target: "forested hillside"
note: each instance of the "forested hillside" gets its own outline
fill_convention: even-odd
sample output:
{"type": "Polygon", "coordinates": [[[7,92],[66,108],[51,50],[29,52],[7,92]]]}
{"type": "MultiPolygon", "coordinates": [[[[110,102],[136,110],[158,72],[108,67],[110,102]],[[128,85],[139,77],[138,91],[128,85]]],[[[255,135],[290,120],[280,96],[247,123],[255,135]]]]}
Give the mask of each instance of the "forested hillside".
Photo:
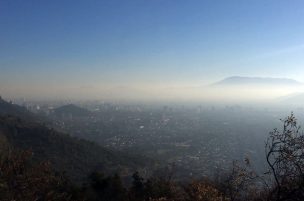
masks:
{"type": "Polygon", "coordinates": [[[2,116],[0,119],[0,129],[1,137],[12,147],[23,150],[31,150],[33,153],[33,158],[38,161],[42,161],[49,160],[57,170],[65,172],[74,179],[81,179],[86,176],[92,171],[97,170],[109,173],[120,172],[127,174],[135,170],[135,166],[140,168],[141,164],[136,162],[136,158],[132,158],[125,154],[116,152],[100,147],[94,143],[73,138],[65,134],[56,132],[55,130],[47,128],[44,126],[37,123],[30,122],[11,116],[2,116]]]}

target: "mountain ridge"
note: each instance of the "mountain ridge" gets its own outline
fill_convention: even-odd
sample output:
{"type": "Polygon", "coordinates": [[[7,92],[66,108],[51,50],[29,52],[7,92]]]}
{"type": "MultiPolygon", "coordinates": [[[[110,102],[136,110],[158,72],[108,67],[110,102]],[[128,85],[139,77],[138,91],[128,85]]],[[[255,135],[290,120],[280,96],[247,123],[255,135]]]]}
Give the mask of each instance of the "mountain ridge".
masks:
{"type": "Polygon", "coordinates": [[[67,104],[69,105],[64,105],[54,109],[54,114],[58,116],[66,115],[79,116],[85,116],[90,115],[91,112],[88,110],[78,106],[74,104],[67,104]]]}
{"type": "Polygon", "coordinates": [[[227,77],[217,82],[212,84],[211,86],[225,86],[225,85],[229,86],[246,85],[270,85],[268,86],[274,85],[278,85],[295,86],[299,86],[304,84],[296,80],[288,78],[284,78],[264,77],[258,77],[238,76],[229,76],[231,77],[227,77]]]}
{"type": "Polygon", "coordinates": [[[25,108],[5,101],[6,100],[0,99],[0,120],[0,153],[5,153],[5,150],[1,150],[2,148],[6,147],[19,150],[31,150],[33,154],[33,159],[38,162],[41,161],[50,161],[55,170],[61,172],[65,172],[73,180],[77,182],[81,182],[93,171],[101,171],[107,174],[119,173],[123,172],[125,176],[128,176],[138,168],[144,167],[147,161],[142,160],[141,156],[135,156],[105,148],[93,142],[73,137],[65,133],[60,132],[47,126],[44,122],[34,121],[39,118],[25,108]]]}

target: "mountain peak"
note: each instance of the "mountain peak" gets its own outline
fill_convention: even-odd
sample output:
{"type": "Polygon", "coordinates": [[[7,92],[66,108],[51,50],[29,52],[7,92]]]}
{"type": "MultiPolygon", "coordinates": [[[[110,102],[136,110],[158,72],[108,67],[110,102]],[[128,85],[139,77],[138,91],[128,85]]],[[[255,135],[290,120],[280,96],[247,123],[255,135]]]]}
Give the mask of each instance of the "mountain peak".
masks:
{"type": "Polygon", "coordinates": [[[299,85],[303,84],[295,80],[287,78],[282,78],[262,77],[250,77],[234,76],[230,76],[232,77],[228,77],[212,85],[218,86],[217,85],[225,86],[223,85],[277,85],[275,86],[282,85],[290,85],[297,86],[295,85],[299,85]]]}
{"type": "Polygon", "coordinates": [[[90,113],[91,112],[86,109],[80,107],[73,104],[67,104],[69,105],[65,105],[55,109],[54,111],[56,115],[65,115],[82,116],[86,116],[90,114],[90,113]]]}

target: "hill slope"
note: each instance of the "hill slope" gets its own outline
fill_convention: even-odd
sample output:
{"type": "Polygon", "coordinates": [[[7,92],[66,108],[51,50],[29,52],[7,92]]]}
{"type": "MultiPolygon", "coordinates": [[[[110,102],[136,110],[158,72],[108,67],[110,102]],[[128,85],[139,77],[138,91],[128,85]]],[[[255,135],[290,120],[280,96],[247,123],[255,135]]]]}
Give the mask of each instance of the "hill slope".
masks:
{"type": "Polygon", "coordinates": [[[5,142],[10,146],[19,149],[28,150],[28,149],[32,150],[34,160],[41,161],[49,160],[57,171],[66,172],[68,176],[75,180],[81,180],[94,170],[98,170],[107,173],[120,172],[131,173],[136,167],[140,166],[139,163],[134,162],[136,158],[132,158],[122,153],[115,152],[101,147],[94,143],[83,140],[76,139],[46,127],[38,123],[28,122],[12,116],[2,116],[0,119],[0,134],[2,143],[5,142]]]}
{"type": "Polygon", "coordinates": [[[8,102],[4,100],[0,97],[0,115],[11,115],[26,119],[31,119],[31,120],[35,119],[35,115],[30,112],[24,107],[22,107],[18,105],[11,103],[8,102]]]}
{"type": "Polygon", "coordinates": [[[57,108],[54,110],[54,114],[57,116],[62,116],[62,115],[66,116],[70,115],[75,116],[86,116],[90,114],[90,111],[87,110],[83,108],[77,106],[73,104],[68,104],[70,105],[65,105],[57,108]]]}
{"type": "Polygon", "coordinates": [[[40,117],[30,112],[26,108],[13,104],[9,103],[2,99],[0,99],[0,152],[7,147],[12,147],[16,149],[28,150],[28,149],[32,150],[34,160],[39,161],[49,160],[55,169],[61,172],[63,171],[75,181],[80,181],[93,171],[97,170],[107,173],[120,172],[126,175],[133,172],[137,168],[143,167],[144,160],[137,156],[132,156],[119,152],[110,150],[102,147],[92,142],[75,138],[55,130],[46,126],[48,123],[40,118],[40,117]]]}

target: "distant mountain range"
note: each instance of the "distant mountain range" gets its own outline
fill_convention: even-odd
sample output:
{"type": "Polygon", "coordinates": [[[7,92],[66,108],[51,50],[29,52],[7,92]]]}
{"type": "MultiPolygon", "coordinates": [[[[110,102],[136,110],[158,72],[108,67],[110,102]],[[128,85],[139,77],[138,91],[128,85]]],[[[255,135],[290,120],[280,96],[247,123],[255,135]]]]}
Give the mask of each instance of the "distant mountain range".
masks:
{"type": "Polygon", "coordinates": [[[252,85],[258,85],[277,86],[300,86],[303,84],[293,79],[281,78],[274,78],[254,77],[249,77],[235,76],[231,76],[233,77],[228,77],[220,81],[213,84],[211,85],[214,86],[233,86],[252,85]]]}
{"type": "Polygon", "coordinates": [[[296,93],[286,96],[281,97],[278,99],[281,103],[292,104],[300,105],[304,105],[304,93],[296,93]]]}

